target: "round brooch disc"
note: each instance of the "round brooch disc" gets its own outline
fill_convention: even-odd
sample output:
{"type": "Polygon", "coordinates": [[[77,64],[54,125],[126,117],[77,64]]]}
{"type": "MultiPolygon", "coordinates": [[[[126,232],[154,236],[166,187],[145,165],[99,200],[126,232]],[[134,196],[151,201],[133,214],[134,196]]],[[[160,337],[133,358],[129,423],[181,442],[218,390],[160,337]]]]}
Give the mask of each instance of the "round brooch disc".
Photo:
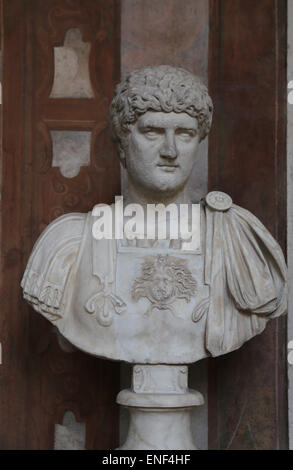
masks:
{"type": "Polygon", "coordinates": [[[218,191],[211,191],[206,197],[206,202],[210,208],[220,211],[225,211],[229,209],[232,205],[232,200],[230,196],[225,193],[218,191]]]}

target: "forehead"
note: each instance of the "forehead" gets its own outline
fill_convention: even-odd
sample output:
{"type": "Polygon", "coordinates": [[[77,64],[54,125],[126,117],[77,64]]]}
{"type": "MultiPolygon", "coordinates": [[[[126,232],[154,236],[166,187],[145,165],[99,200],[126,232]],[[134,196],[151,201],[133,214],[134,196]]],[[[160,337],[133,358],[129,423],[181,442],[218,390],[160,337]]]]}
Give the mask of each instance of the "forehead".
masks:
{"type": "Polygon", "coordinates": [[[148,126],[166,128],[179,128],[198,129],[198,123],[196,118],[190,116],[184,112],[180,113],[170,112],[169,113],[165,112],[148,111],[140,116],[137,121],[137,126],[148,126]]]}

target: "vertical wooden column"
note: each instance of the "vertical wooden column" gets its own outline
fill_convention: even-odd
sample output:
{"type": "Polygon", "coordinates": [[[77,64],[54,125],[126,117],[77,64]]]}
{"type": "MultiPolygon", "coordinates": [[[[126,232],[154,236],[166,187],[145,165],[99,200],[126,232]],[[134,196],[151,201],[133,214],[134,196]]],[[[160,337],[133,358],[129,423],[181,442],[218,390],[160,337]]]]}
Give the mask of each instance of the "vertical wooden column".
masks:
{"type": "MultiPolygon", "coordinates": [[[[244,2],[239,0],[210,0],[209,88],[215,107],[213,127],[210,137],[209,154],[209,189],[228,192],[235,203],[253,212],[273,234],[285,251],[286,217],[286,81],[286,0],[248,0],[244,2]]],[[[287,447],[286,346],[286,317],[270,322],[264,333],[245,344],[240,350],[210,361],[209,386],[209,434],[210,448],[231,449],[282,449],[287,447]]]]}
{"type": "Polygon", "coordinates": [[[110,449],[118,446],[119,412],[114,399],[119,390],[119,364],[95,358],[77,351],[69,354],[60,349],[54,329],[51,324],[30,308],[22,298],[20,282],[29,254],[38,235],[49,222],[63,213],[88,211],[98,202],[110,203],[120,187],[119,164],[107,131],[107,110],[114,88],[120,77],[120,2],[116,0],[63,0],[10,0],[3,5],[4,20],[3,97],[4,118],[3,134],[2,192],[1,289],[0,339],[2,346],[2,364],[0,368],[0,449],[54,449],[55,424],[61,424],[65,412],[71,410],[77,420],[86,424],[86,449],[110,449]],[[59,46],[66,31],[71,28],[80,28],[85,41],[93,43],[89,66],[95,94],[94,100],[67,100],[50,102],[49,94],[53,79],[53,46],[59,46]],[[52,167],[52,155],[48,144],[49,132],[43,133],[44,124],[50,129],[88,130],[94,133],[90,164],[82,168],[76,178],[65,178],[58,167],[52,167]]]}

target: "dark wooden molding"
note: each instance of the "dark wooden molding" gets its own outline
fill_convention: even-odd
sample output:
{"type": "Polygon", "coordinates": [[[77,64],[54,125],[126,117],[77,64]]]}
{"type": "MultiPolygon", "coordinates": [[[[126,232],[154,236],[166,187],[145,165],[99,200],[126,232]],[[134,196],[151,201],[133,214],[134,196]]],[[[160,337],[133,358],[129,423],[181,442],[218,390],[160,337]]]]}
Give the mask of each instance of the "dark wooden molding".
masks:
{"type": "Polygon", "coordinates": [[[55,424],[61,424],[65,412],[72,409],[77,420],[86,423],[86,449],[112,449],[117,447],[119,439],[119,410],[114,400],[119,390],[119,364],[95,358],[77,351],[69,354],[61,350],[51,324],[31,309],[22,298],[20,282],[27,260],[36,239],[48,223],[59,215],[69,212],[87,212],[98,202],[110,203],[120,190],[120,173],[119,162],[107,131],[107,104],[111,99],[114,87],[120,78],[120,0],[63,0],[10,0],[3,5],[4,22],[3,123],[2,203],[1,223],[2,227],[1,254],[1,308],[0,325],[3,363],[0,369],[0,449],[53,449],[55,424]],[[50,100],[48,96],[52,74],[52,49],[54,41],[51,36],[52,19],[50,15],[51,8],[59,8],[54,26],[56,39],[61,41],[67,27],[80,26],[85,40],[99,43],[90,59],[91,74],[97,91],[93,100],[67,101],[50,100]],[[48,128],[89,129],[93,134],[91,166],[81,168],[80,173],[72,179],[64,178],[57,167],[53,169],[48,128]],[[98,15],[101,23],[95,22],[98,15]]]}
{"type": "MultiPolygon", "coordinates": [[[[278,240],[285,251],[286,245],[286,62],[287,41],[286,37],[287,7],[285,0],[242,1],[238,0],[210,0],[209,87],[215,106],[213,127],[209,142],[209,190],[217,189],[229,193],[235,202],[254,213],[278,240]]],[[[250,341],[239,350],[217,359],[211,359],[209,378],[209,434],[210,448],[229,449],[285,449],[288,445],[286,355],[286,318],[281,318],[270,322],[264,333],[250,341]]]]}

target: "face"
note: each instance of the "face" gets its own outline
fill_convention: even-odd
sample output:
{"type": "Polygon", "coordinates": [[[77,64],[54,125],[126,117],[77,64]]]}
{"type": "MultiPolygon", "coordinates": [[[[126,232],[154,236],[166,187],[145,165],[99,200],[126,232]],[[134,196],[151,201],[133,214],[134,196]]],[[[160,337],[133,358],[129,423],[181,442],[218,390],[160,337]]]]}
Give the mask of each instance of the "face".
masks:
{"type": "Polygon", "coordinates": [[[169,113],[148,111],[138,118],[137,122],[130,127],[130,132],[128,136],[128,145],[126,150],[125,161],[127,171],[133,185],[146,193],[160,194],[167,194],[179,192],[183,188],[191,173],[195,161],[197,148],[199,143],[198,126],[197,120],[185,113],[179,113],[171,112],[169,113]]]}

